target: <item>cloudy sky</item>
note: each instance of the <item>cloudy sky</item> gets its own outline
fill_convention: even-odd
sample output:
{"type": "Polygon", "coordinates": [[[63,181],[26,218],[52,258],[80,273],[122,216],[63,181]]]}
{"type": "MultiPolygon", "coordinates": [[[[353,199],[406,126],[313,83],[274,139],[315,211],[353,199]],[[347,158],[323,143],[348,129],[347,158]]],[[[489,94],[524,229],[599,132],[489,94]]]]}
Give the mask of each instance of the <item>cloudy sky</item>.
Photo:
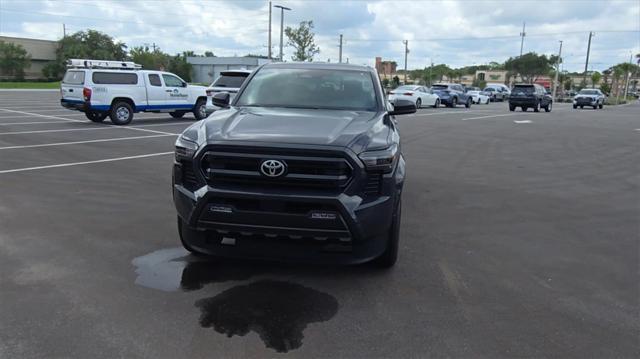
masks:
{"type": "MultiPolygon", "coordinates": [[[[408,68],[422,68],[431,61],[456,67],[504,60],[519,54],[522,23],[526,22],[524,52],[533,51],[547,54],[558,53],[559,40],[563,40],[564,70],[583,71],[589,31],[596,32],[592,42],[590,69],[601,70],[620,62],[629,61],[630,54],[640,53],[640,0],[580,1],[519,1],[515,0],[493,1],[472,0],[440,1],[347,1],[280,0],[272,2],[293,8],[285,14],[285,27],[294,25],[304,20],[314,20],[317,41],[321,50],[316,61],[337,61],[339,33],[344,35],[343,56],[353,63],[373,65],[375,55],[404,64],[404,38],[409,40],[408,68]]],[[[131,47],[154,43],[166,52],[174,53],[189,49],[201,53],[209,49],[219,56],[267,54],[268,32],[268,1],[221,0],[217,1],[175,0],[0,0],[0,35],[47,39],[61,38],[64,22],[69,33],[90,28],[107,33],[131,47]]],[[[272,33],[274,54],[278,53],[280,12],[274,8],[272,33]]],[[[285,59],[290,57],[291,49],[285,48],[285,59]]]]}

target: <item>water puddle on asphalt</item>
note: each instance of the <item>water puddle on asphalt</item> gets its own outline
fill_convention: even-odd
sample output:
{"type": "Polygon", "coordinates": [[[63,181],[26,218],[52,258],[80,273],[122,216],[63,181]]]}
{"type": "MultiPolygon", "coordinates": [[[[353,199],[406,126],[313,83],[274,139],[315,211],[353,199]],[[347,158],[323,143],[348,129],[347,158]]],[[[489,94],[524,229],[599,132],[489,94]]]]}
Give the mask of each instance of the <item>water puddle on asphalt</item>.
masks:
{"type": "MultiPolygon", "coordinates": [[[[243,336],[252,331],[257,333],[266,346],[278,352],[288,352],[302,346],[304,336],[303,332],[308,324],[328,321],[337,313],[339,306],[337,301],[333,296],[299,284],[283,281],[262,279],[248,284],[237,285],[214,296],[197,300],[194,305],[201,310],[200,325],[205,328],[210,328],[229,337],[236,335],[243,336]]],[[[153,252],[136,258],[132,261],[137,275],[135,284],[149,288],[164,291],[193,291],[201,289],[207,284],[231,281],[245,281],[256,275],[260,275],[270,271],[273,266],[260,263],[239,263],[221,260],[196,257],[181,248],[170,248],[153,252]]]]}
{"type": "Polygon", "coordinates": [[[267,347],[280,352],[286,352],[302,347],[303,332],[309,323],[329,321],[338,311],[338,301],[330,295],[301,285],[282,281],[261,280],[250,284],[237,286],[223,292],[213,297],[199,300],[194,304],[201,310],[200,325],[207,328],[212,328],[217,332],[231,337],[235,335],[243,336],[252,331],[256,332],[267,347]]]}

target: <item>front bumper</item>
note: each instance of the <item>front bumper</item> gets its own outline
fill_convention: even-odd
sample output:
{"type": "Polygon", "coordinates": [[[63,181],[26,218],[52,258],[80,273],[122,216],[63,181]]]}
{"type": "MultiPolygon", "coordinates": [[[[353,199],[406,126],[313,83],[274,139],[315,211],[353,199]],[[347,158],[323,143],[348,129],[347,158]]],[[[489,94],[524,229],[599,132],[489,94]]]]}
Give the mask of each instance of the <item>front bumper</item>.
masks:
{"type": "Polygon", "coordinates": [[[597,104],[597,99],[587,98],[582,98],[578,99],[574,99],[574,104],[579,106],[583,105],[584,106],[592,106],[597,104]]]}
{"type": "Polygon", "coordinates": [[[351,264],[362,263],[380,256],[386,248],[393,214],[399,201],[404,180],[404,161],[401,157],[394,172],[384,175],[379,196],[366,199],[359,195],[336,194],[314,195],[308,193],[292,194],[290,190],[276,190],[267,188],[244,191],[217,188],[207,184],[192,191],[180,183],[182,166],[179,162],[174,165],[173,199],[179,216],[182,221],[181,238],[189,246],[201,252],[226,257],[267,259],[298,262],[351,264]],[[233,246],[228,244],[229,239],[233,239],[233,246]]]}

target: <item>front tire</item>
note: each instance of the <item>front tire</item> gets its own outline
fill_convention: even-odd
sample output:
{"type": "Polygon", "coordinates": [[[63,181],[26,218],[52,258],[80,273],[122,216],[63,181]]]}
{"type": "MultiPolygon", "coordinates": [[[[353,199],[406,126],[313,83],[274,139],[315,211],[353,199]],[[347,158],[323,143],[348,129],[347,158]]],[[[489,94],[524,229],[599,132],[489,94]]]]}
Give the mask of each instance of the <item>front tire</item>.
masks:
{"type": "Polygon", "coordinates": [[[540,102],[537,102],[533,109],[534,109],[534,112],[539,112],[540,110],[540,102]]]}
{"type": "Polygon", "coordinates": [[[207,117],[205,105],[206,105],[206,100],[202,99],[198,99],[196,103],[193,110],[194,117],[199,121],[207,117]]]}
{"type": "Polygon", "coordinates": [[[417,109],[420,109],[422,104],[421,99],[417,99],[415,104],[417,109]]]}
{"type": "Polygon", "coordinates": [[[434,108],[438,108],[440,105],[440,100],[438,99],[437,98],[433,106],[434,108]]]}
{"type": "Polygon", "coordinates": [[[549,102],[547,106],[545,108],[545,112],[551,112],[552,108],[552,102],[549,102]]]}
{"type": "Polygon", "coordinates": [[[105,118],[109,115],[105,112],[92,111],[88,111],[84,113],[86,114],[85,115],[90,121],[98,123],[103,122],[105,118]]]}
{"type": "Polygon", "coordinates": [[[577,105],[573,105],[573,109],[577,109],[577,105]]]}
{"type": "Polygon", "coordinates": [[[372,261],[375,266],[381,268],[390,268],[394,266],[397,261],[398,255],[400,231],[401,217],[401,209],[402,201],[400,200],[397,205],[390,228],[389,233],[389,237],[387,245],[385,251],[378,257],[372,261]]]}
{"type": "Polygon", "coordinates": [[[598,107],[600,108],[598,109],[603,109],[603,103],[600,103],[598,107]]]}
{"type": "Polygon", "coordinates": [[[109,116],[111,121],[114,125],[124,125],[128,124],[132,121],[133,117],[133,108],[129,103],[121,101],[123,102],[116,102],[111,108],[109,116]]]}
{"type": "Polygon", "coordinates": [[[516,107],[515,105],[511,105],[510,103],[509,108],[509,109],[511,112],[515,111],[516,107]]]}
{"type": "Polygon", "coordinates": [[[458,102],[458,101],[457,97],[454,97],[452,98],[451,107],[455,107],[454,108],[457,106],[458,102]]]}
{"type": "Polygon", "coordinates": [[[177,111],[175,112],[171,112],[169,113],[171,117],[178,119],[183,117],[185,114],[185,112],[183,111],[177,111]]]}
{"type": "Polygon", "coordinates": [[[473,102],[469,99],[468,98],[465,104],[465,107],[468,108],[472,107],[471,106],[471,102],[473,102]]]}

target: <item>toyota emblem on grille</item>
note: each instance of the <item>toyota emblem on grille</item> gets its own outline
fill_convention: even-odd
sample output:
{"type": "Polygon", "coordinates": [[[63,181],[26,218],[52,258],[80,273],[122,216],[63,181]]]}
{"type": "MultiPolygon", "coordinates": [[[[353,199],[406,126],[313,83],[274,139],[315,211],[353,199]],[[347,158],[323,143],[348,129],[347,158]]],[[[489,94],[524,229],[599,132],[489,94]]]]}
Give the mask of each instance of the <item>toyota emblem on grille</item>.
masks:
{"type": "Polygon", "coordinates": [[[261,163],[260,168],[261,173],[268,177],[279,177],[285,174],[286,170],[286,166],[284,162],[277,160],[266,160],[261,163]]]}

